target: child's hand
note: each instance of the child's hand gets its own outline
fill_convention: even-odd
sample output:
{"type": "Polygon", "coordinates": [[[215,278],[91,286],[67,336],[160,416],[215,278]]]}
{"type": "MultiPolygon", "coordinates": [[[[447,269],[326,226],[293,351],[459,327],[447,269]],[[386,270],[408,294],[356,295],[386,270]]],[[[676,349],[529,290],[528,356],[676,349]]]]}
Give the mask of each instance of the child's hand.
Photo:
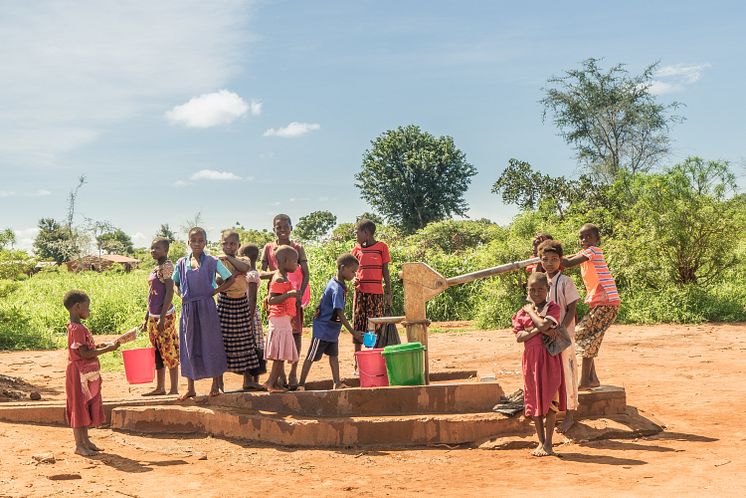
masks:
{"type": "Polygon", "coordinates": [[[534,311],[534,307],[533,304],[529,303],[522,307],[522,310],[527,313],[533,312],[534,311]]]}
{"type": "Polygon", "coordinates": [[[359,342],[363,342],[363,333],[359,331],[353,331],[352,334],[355,341],[359,342]]]}
{"type": "Polygon", "coordinates": [[[157,331],[161,333],[164,332],[165,328],[165,315],[162,315],[158,322],[157,327],[157,331]]]}

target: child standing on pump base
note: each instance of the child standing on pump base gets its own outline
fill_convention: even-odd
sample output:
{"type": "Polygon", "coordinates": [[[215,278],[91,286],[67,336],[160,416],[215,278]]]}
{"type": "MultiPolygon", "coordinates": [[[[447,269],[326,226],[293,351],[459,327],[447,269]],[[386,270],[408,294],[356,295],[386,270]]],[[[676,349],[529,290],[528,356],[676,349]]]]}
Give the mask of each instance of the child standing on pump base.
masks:
{"type": "Polygon", "coordinates": [[[188,378],[188,388],[186,393],[178,399],[182,401],[196,396],[195,379],[212,378],[211,396],[217,396],[221,391],[220,378],[227,369],[226,355],[214,295],[230,287],[234,280],[232,274],[218,259],[203,253],[207,240],[205,229],[194,226],[188,233],[188,244],[192,252],[178,260],[172,278],[179,291],[182,302],[182,310],[180,322],[180,360],[182,376],[188,378]],[[216,280],[218,274],[224,282],[218,287],[216,280]]]}
{"type": "MultiPolygon", "coordinates": [[[[218,294],[217,310],[219,316],[227,363],[227,371],[238,374],[243,376],[242,390],[257,390],[262,388],[252,379],[260,366],[252,325],[253,317],[247,294],[248,283],[244,274],[252,268],[249,260],[236,256],[240,245],[240,236],[235,230],[224,230],[221,235],[221,241],[223,254],[219,259],[232,274],[234,278],[233,283],[218,294]]],[[[223,380],[221,376],[220,386],[223,391],[223,380]]]]}
{"type": "Polygon", "coordinates": [[[574,423],[574,416],[578,406],[578,377],[577,362],[574,345],[576,306],[580,296],[572,278],[561,273],[560,262],[563,255],[563,245],[558,241],[547,239],[538,246],[538,253],[541,259],[541,264],[547,276],[549,285],[549,301],[556,303],[560,308],[560,319],[559,326],[566,329],[571,340],[571,344],[560,353],[564,374],[567,408],[562,425],[556,430],[560,433],[565,433],[574,423]]]}
{"type": "Polygon", "coordinates": [[[265,350],[265,359],[273,361],[268,381],[263,385],[270,393],[279,392],[286,392],[286,387],[277,384],[284,373],[284,362],[298,363],[298,353],[294,339],[292,322],[296,312],[296,297],[298,292],[290,281],[288,275],[297,269],[298,253],[290,246],[280,246],[275,253],[278,268],[271,280],[267,302],[269,306],[269,325],[265,350]]]}
{"type": "MultiPolygon", "coordinates": [[[[290,240],[290,235],[292,231],[292,225],[290,217],[286,214],[278,214],[273,219],[273,230],[277,238],[275,242],[267,243],[263,248],[261,268],[264,272],[278,270],[278,262],[275,254],[279,247],[290,246],[296,251],[298,258],[295,270],[288,274],[288,279],[298,292],[298,297],[296,301],[296,311],[293,317],[292,326],[293,337],[298,354],[300,354],[304,319],[304,308],[310,303],[309,270],[306,254],[302,245],[290,240]]],[[[294,389],[298,386],[297,371],[297,362],[292,363],[287,383],[283,369],[281,380],[283,384],[287,384],[290,389],[294,389]]]]}
{"type": "MultiPolygon", "coordinates": [[[[375,240],[376,224],[368,219],[362,219],[357,222],[355,233],[357,244],[352,251],[352,255],[358,259],[359,263],[355,281],[353,304],[353,321],[354,329],[360,334],[352,336],[356,353],[362,349],[362,335],[368,330],[368,318],[383,317],[386,310],[391,308],[392,301],[391,284],[389,270],[389,264],[391,260],[389,249],[386,243],[375,240]]],[[[382,328],[378,326],[376,331],[377,335],[381,333],[382,328]]],[[[354,367],[357,371],[357,361],[354,367]]]]}
{"type": "Polygon", "coordinates": [[[525,344],[522,359],[522,368],[524,383],[524,415],[533,419],[540,445],[531,453],[535,456],[546,456],[553,455],[552,440],[557,413],[566,409],[566,400],[562,362],[560,356],[551,356],[545,346],[541,336],[545,335],[552,339],[557,337],[557,327],[560,320],[560,307],[555,303],[546,300],[549,290],[548,280],[545,273],[536,272],[529,275],[528,286],[530,303],[526,305],[513,316],[512,323],[517,342],[525,344]]]}
{"type": "Polygon", "coordinates": [[[566,268],[581,265],[581,273],[586,291],[585,302],[589,304],[590,308],[587,314],[581,319],[576,328],[576,343],[583,359],[579,385],[579,390],[588,390],[600,386],[600,381],[597,375],[595,365],[595,358],[598,354],[605,332],[614,321],[618,313],[621,302],[614,278],[611,274],[600,246],[600,232],[597,226],[592,224],[584,224],[580,229],[579,239],[582,250],[575,255],[567,259],[562,258],[562,266],[566,268]]]}
{"type": "Polygon", "coordinates": [[[172,277],[174,270],[174,264],[167,258],[170,244],[168,238],[158,237],[152,241],[150,253],[152,258],[157,262],[157,266],[152,270],[148,278],[149,287],[148,306],[143,324],[140,329],[148,331],[150,341],[155,350],[155,357],[157,385],[153,390],[142,395],[146,396],[165,395],[165,368],[169,371],[170,388],[168,394],[178,394],[179,338],[176,329],[176,313],[173,305],[174,289],[172,277]]]}
{"type": "Polygon", "coordinates": [[[248,259],[250,268],[246,273],[245,279],[247,283],[246,293],[249,306],[249,312],[252,318],[251,325],[251,330],[254,336],[259,365],[256,369],[249,371],[252,376],[252,380],[255,384],[259,384],[259,376],[266,373],[266,361],[264,358],[264,336],[260,310],[257,305],[258,289],[262,278],[256,268],[256,263],[258,258],[259,252],[258,246],[254,244],[245,244],[239,250],[239,254],[243,257],[248,259]]]}
{"type": "Polygon", "coordinates": [[[313,325],[313,338],[302,368],[299,389],[303,389],[308,374],[313,363],[320,360],[325,353],[329,358],[334,388],[341,389],[348,387],[341,382],[339,372],[338,349],[339,334],[343,325],[356,339],[362,340],[359,332],[353,329],[344,314],[347,290],[346,283],[354,278],[359,266],[357,258],[350,254],[344,254],[337,259],[337,275],[329,281],[321,297],[314,316],[313,325]]]}
{"type": "Polygon", "coordinates": [[[66,371],[66,420],[73,430],[75,442],[75,453],[84,456],[91,456],[100,450],[89,438],[88,429],[102,424],[106,421],[103,409],[99,356],[105,353],[116,350],[119,346],[118,342],[96,345],[90,331],[81,322],[90,316],[90,299],[83,291],[71,290],[64,295],[63,304],[69,313],[68,332],[68,363],[66,371]]]}

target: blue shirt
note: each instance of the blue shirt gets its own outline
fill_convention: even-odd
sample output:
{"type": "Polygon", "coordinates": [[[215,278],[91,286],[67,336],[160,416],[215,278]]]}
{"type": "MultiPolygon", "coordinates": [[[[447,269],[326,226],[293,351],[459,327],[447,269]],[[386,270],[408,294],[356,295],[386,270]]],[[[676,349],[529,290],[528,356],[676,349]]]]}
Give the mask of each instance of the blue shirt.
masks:
{"type": "Polygon", "coordinates": [[[344,313],[347,290],[345,284],[333,277],[328,283],[321,298],[313,320],[313,338],[317,338],[329,342],[337,342],[338,340],[342,325],[339,316],[344,313]]]}
{"type": "MultiPolygon", "coordinates": [[[[217,261],[217,267],[216,271],[224,281],[231,277],[232,275],[231,271],[227,269],[219,259],[217,261]]],[[[174,266],[174,271],[171,278],[175,284],[180,284],[180,279],[178,271],[178,265],[174,266]]],[[[191,263],[192,253],[191,253],[186,256],[186,265],[187,271],[192,269],[191,263]]],[[[213,288],[217,288],[216,276],[214,274],[212,277],[212,284],[213,288]]],[[[212,257],[203,253],[201,257],[212,257]]]]}

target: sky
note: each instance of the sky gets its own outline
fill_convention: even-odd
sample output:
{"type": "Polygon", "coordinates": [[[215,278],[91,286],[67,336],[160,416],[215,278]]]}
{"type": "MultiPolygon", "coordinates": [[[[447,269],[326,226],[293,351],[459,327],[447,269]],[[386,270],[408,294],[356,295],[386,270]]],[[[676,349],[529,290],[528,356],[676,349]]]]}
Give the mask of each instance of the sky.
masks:
{"type": "Polygon", "coordinates": [[[111,1],[0,1],[0,228],[13,228],[19,248],[30,248],[40,217],[66,218],[68,194],[82,174],[88,181],[79,191],[75,222],[108,221],[131,235],[136,246],[147,246],[162,222],[178,228],[199,212],[211,238],[237,222],[247,228],[271,228],[272,215],[285,211],[295,220],[315,210],[330,210],[342,223],[371,208],[361,199],[353,178],[372,139],[387,130],[412,123],[437,136],[450,135],[478,171],[466,195],[469,217],[508,223],[517,211],[505,205],[489,190],[511,157],[527,161],[546,174],[573,176],[579,174],[573,151],[559,136],[550,118],[543,122],[540,100],[547,79],[577,66],[588,57],[604,58],[604,68],[623,62],[633,74],[660,60],[652,90],[662,103],[682,102],[685,122],[671,129],[672,151],[664,162],[671,165],[691,155],[732,161],[743,187],[746,159],[746,93],[742,90],[746,72],[746,5],[742,2],[574,2],[414,1],[111,1]]]}

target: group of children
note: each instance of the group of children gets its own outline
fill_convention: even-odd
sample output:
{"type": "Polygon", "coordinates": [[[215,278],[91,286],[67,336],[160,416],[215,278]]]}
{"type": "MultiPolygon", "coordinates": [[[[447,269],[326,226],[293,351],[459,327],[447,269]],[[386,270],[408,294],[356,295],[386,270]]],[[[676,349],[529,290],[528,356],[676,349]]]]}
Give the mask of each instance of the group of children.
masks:
{"type": "MultiPolygon", "coordinates": [[[[174,264],[168,259],[169,240],[156,237],[151,246],[151,255],[157,264],[148,276],[149,290],[147,311],[141,329],[147,332],[155,351],[156,387],[143,395],[178,394],[178,367],[187,379],[187,392],[178,398],[182,401],[196,396],[195,380],[212,378],[210,397],[224,392],[223,373],[230,372],[243,375],[243,389],[279,392],[304,387],[312,363],[328,355],[335,388],[345,388],[339,376],[338,343],[342,325],[351,333],[356,350],[360,349],[369,318],[382,316],[386,307],[392,305],[388,265],[391,260],[387,244],[375,240],[376,225],[370,220],[360,220],[356,226],[356,245],[351,254],[344,254],[337,259],[337,269],[320,298],[313,319],[313,337],[298,382],[297,369],[300,355],[304,308],[310,303],[309,270],[303,246],[290,240],[292,225],[288,215],[280,214],[273,218],[275,241],[266,245],[262,251],[261,270],[256,269],[260,250],[253,244],[241,245],[238,232],[225,230],[221,236],[222,255],[214,258],[204,252],[207,241],[205,229],[194,227],[188,233],[189,254],[174,264]],[[262,278],[268,280],[267,297],[264,304],[269,322],[265,340],[258,297],[262,278]],[[355,279],[353,327],[344,315],[347,295],[347,282],[355,279]],[[182,306],[178,332],[173,298],[178,293],[182,306]],[[271,364],[267,381],[259,384],[259,376],[267,372],[268,360],[271,364]],[[166,392],[166,368],[169,374],[170,386],[166,392]],[[285,363],[291,364],[286,377],[285,363]]],[[[90,300],[82,291],[69,291],[63,299],[70,314],[68,329],[67,418],[74,431],[77,454],[89,455],[98,450],[88,438],[87,428],[103,422],[98,355],[118,349],[119,342],[96,345],[89,330],[80,322],[88,317],[90,300]]]]}
{"type": "Polygon", "coordinates": [[[619,294],[600,247],[600,231],[594,224],[584,224],[578,236],[582,250],[569,258],[565,257],[562,244],[547,234],[538,234],[534,241],[534,255],[540,257],[540,263],[531,267],[528,282],[528,303],[513,316],[512,323],[517,342],[524,344],[522,367],[524,382],[524,414],[533,419],[539,443],[533,454],[537,456],[553,455],[552,440],[558,411],[566,411],[565,418],[558,431],[566,432],[574,424],[574,413],[578,406],[578,391],[600,386],[594,359],[598,353],[604,334],[616,317],[620,306],[619,294]],[[590,309],[575,327],[576,306],[580,297],[572,278],[562,274],[562,270],[579,265],[586,290],[585,301],[590,309]],[[579,383],[578,378],[575,345],[583,357],[579,383]],[[564,346],[554,347],[563,336],[568,337],[564,346]]]}
{"type": "MultiPolygon", "coordinates": [[[[257,270],[258,246],[251,244],[241,246],[238,233],[228,229],[221,234],[222,255],[214,258],[204,252],[207,241],[205,229],[194,227],[188,233],[189,254],[174,264],[168,260],[169,240],[157,237],[151,245],[151,255],[157,264],[149,276],[148,308],[142,325],[155,349],[156,387],[144,395],[166,395],[166,368],[170,378],[169,394],[178,394],[178,366],[189,384],[180,401],[196,396],[195,379],[212,378],[210,397],[224,392],[223,373],[232,372],[243,376],[243,389],[281,392],[295,388],[303,389],[312,364],[327,354],[335,388],[345,388],[339,375],[338,344],[342,326],[351,333],[356,351],[360,350],[369,318],[381,316],[391,307],[390,256],[386,243],[375,240],[375,223],[362,219],[356,226],[356,245],[351,254],[345,254],[336,259],[337,270],[324,289],[314,313],[312,339],[298,381],[297,376],[304,310],[310,301],[308,264],[303,246],[290,240],[292,228],[289,216],[280,213],[272,220],[276,241],[266,245],[262,253],[261,270],[257,270]],[[258,298],[262,278],[269,281],[265,305],[269,322],[265,339],[258,298]],[[355,280],[352,325],[344,315],[349,282],[355,280]],[[173,296],[178,293],[183,304],[177,333],[173,296]],[[259,384],[259,376],[267,372],[267,361],[272,362],[266,382],[259,384]],[[285,362],[292,367],[286,377],[285,362]]],[[[539,440],[534,456],[553,455],[552,440],[558,411],[567,411],[559,432],[565,432],[573,424],[579,390],[600,386],[594,363],[605,332],[616,317],[621,300],[600,248],[600,232],[595,225],[587,224],[580,228],[581,252],[566,258],[562,244],[546,234],[538,234],[534,241],[534,253],[541,261],[529,269],[528,303],[513,316],[512,323],[517,341],[523,344],[524,414],[533,419],[539,440]],[[580,265],[590,310],[575,327],[576,306],[580,296],[574,283],[562,270],[580,265]],[[579,383],[575,345],[583,358],[579,383]],[[558,347],[563,337],[567,337],[566,345],[558,347]]],[[[68,291],[63,301],[71,316],[68,327],[67,418],[74,431],[77,454],[90,455],[99,449],[89,440],[87,428],[104,422],[98,356],[118,348],[119,342],[96,345],[89,330],[80,322],[90,315],[88,295],[80,291],[68,291]]]]}

